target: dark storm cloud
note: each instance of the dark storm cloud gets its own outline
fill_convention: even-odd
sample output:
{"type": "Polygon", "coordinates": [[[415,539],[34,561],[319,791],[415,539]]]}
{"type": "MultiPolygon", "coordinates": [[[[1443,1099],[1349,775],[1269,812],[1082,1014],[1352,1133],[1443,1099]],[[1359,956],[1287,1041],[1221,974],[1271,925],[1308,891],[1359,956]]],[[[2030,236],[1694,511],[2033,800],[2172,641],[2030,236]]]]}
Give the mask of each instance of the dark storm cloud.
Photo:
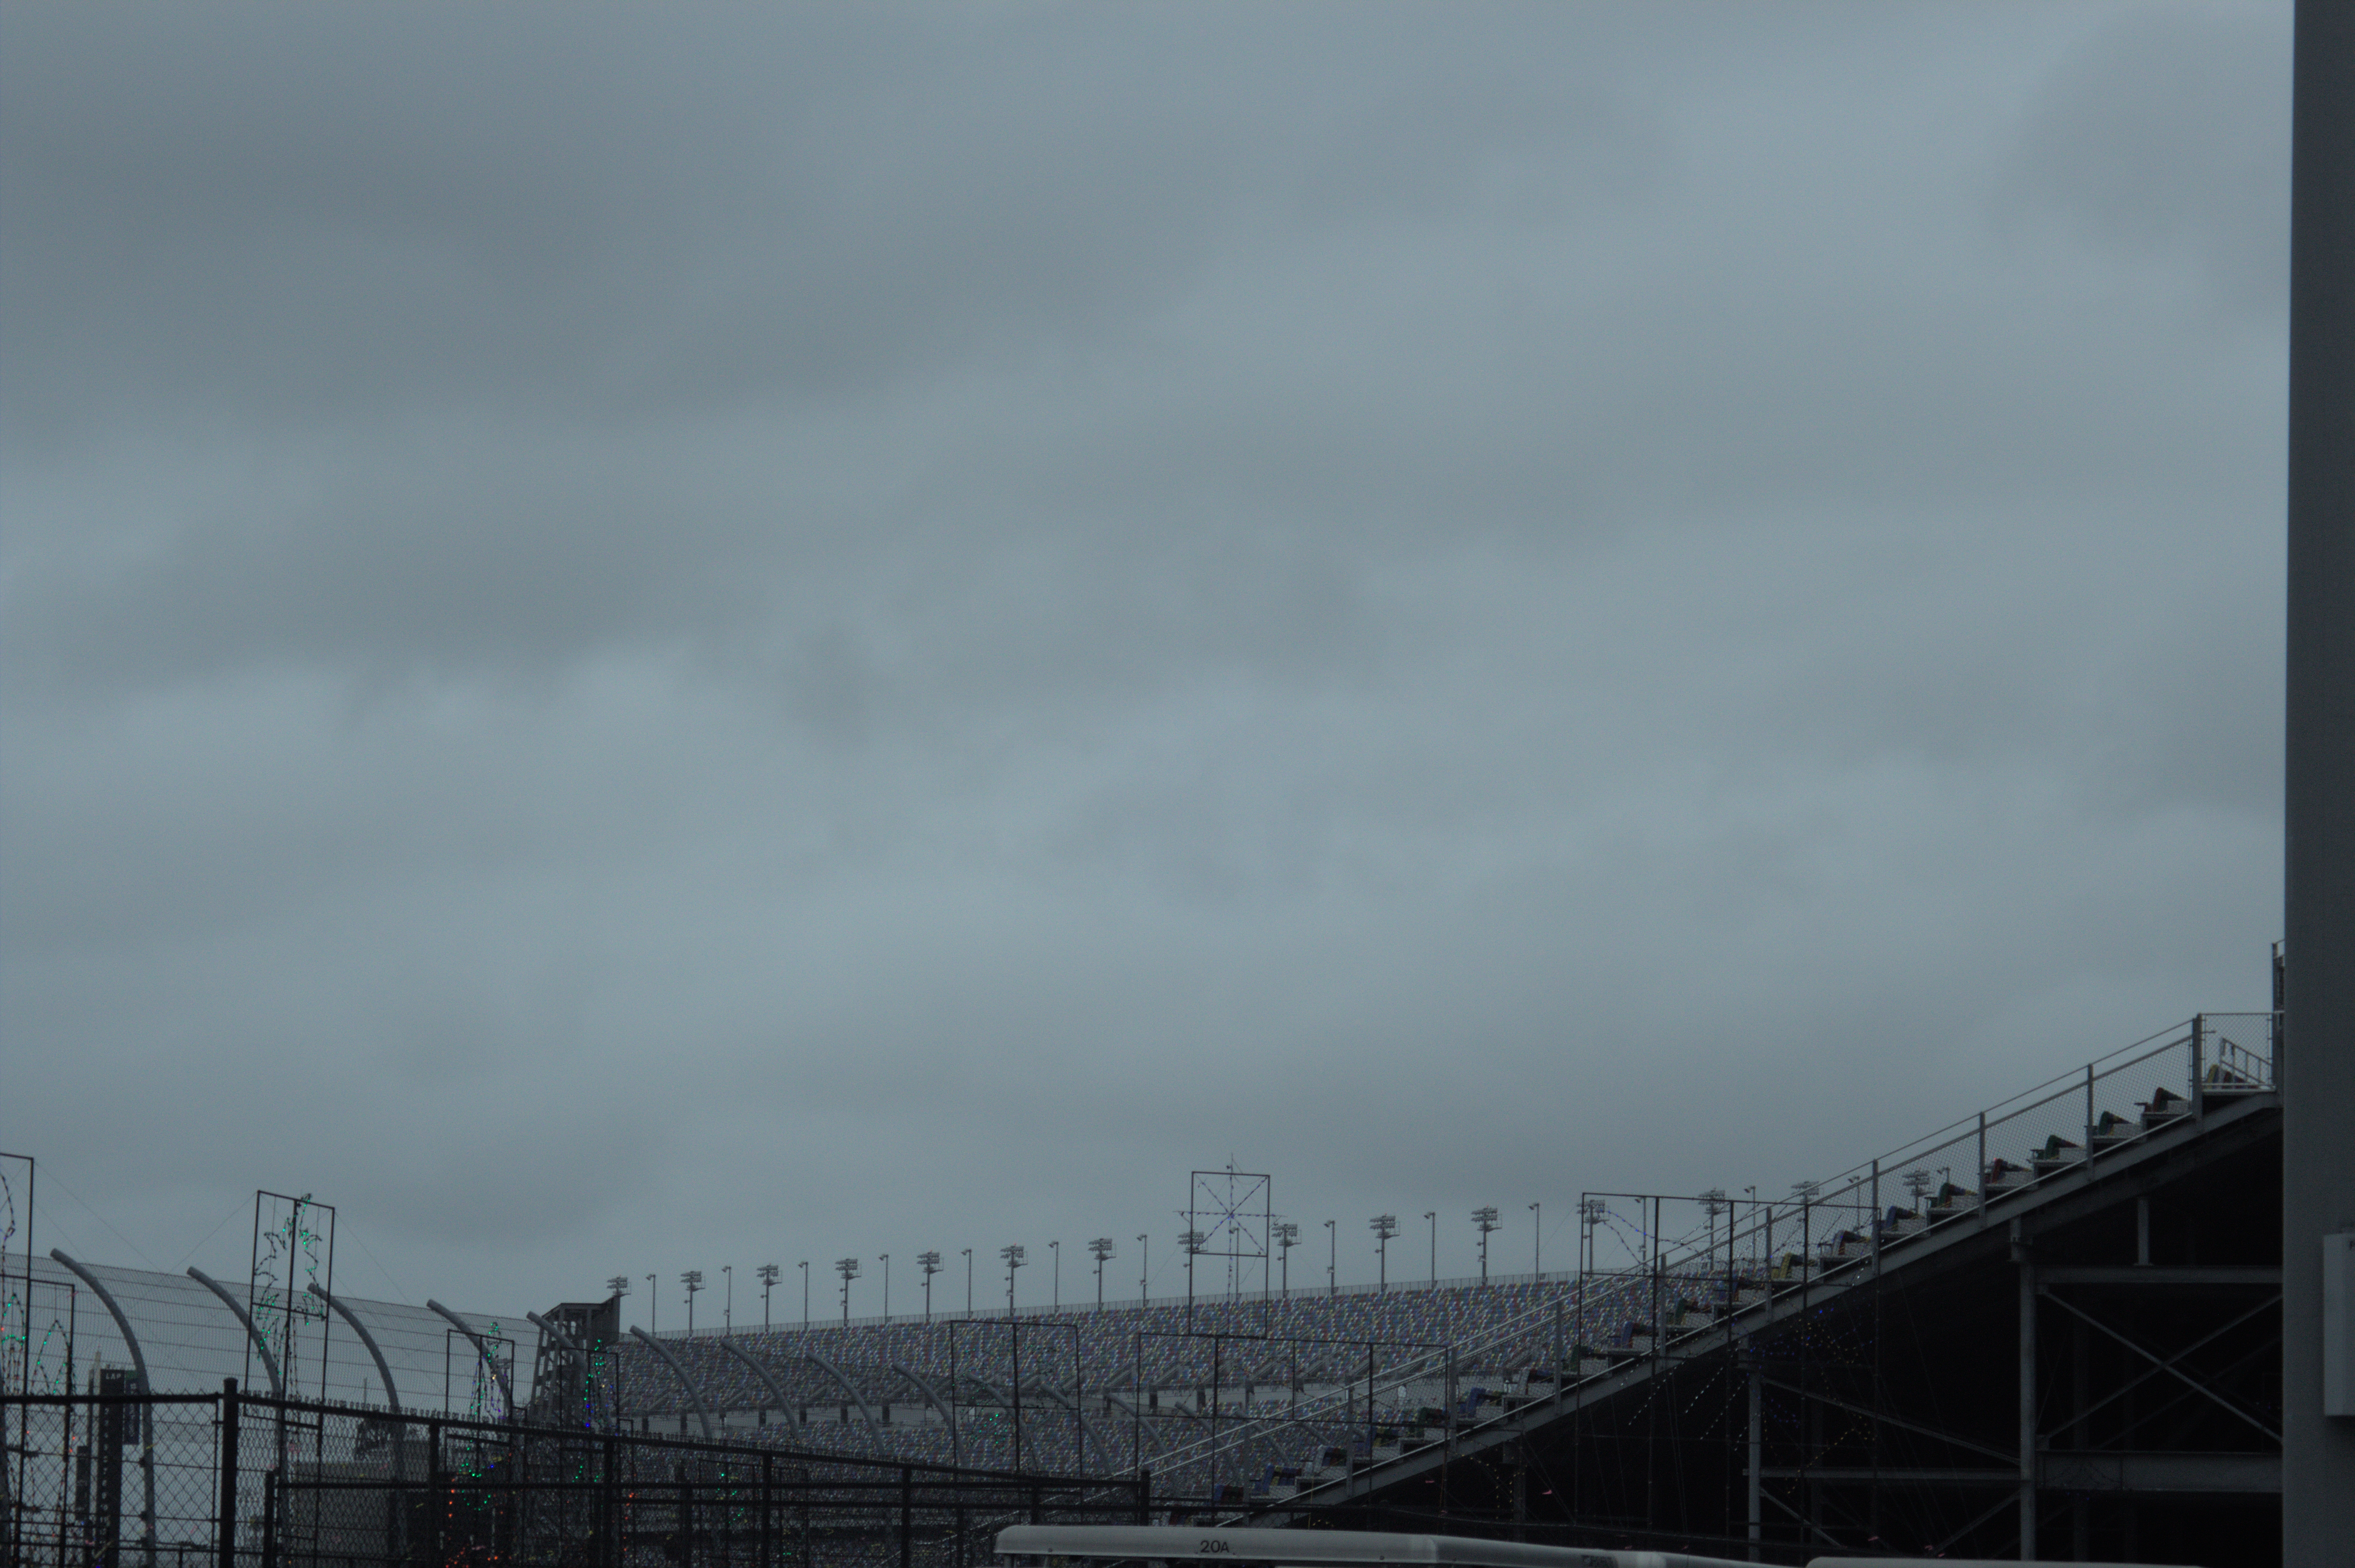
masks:
{"type": "Polygon", "coordinates": [[[987,7],[899,11],[14,7],[0,13],[0,433],[9,476],[0,584],[7,1147],[31,1145],[174,1255],[252,1184],[332,1192],[414,1289],[511,1308],[650,1263],[1167,1229],[1185,1170],[1236,1154],[1309,1218],[1626,1184],[1778,1181],[1862,1154],[2192,1009],[2257,996],[2276,916],[2284,7],[987,7]]]}

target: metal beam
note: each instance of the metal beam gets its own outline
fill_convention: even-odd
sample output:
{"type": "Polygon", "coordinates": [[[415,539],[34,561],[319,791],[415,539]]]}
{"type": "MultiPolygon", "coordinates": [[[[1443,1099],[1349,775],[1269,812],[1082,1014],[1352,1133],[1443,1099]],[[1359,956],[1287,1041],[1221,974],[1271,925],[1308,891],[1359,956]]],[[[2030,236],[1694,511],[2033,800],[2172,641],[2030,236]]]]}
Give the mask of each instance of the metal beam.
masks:
{"type": "Polygon", "coordinates": [[[401,1416],[402,1411],[388,1362],[371,1332],[345,1302],[332,1296],[314,1281],[308,1285],[308,1289],[345,1320],[370,1355],[385,1385],[388,1405],[394,1417],[401,1416]]]}
{"type": "Polygon", "coordinates": [[[262,1361],[275,1398],[284,1398],[284,1388],[276,1359],[246,1308],[224,1287],[197,1267],[189,1266],[186,1271],[186,1275],[212,1292],[230,1312],[247,1334],[250,1341],[262,1361]]]}
{"type": "Polygon", "coordinates": [[[2281,1287],[2283,1270],[2277,1266],[2044,1266],[2038,1270],[2040,1285],[2201,1287],[2281,1287]]]}
{"type": "Polygon", "coordinates": [[[2040,1478],[2044,1488],[2074,1492],[2108,1492],[2279,1493],[2283,1485],[2283,1459],[2277,1453],[2122,1452],[2049,1450],[2040,1457],[2040,1478]]]}
{"type": "MultiPolygon", "coordinates": [[[[142,1395],[153,1393],[141,1345],[128,1318],[105,1285],[94,1274],[58,1248],[49,1253],[51,1258],[72,1273],[96,1294],[112,1317],[130,1352],[142,1395]]],[[[144,1489],[143,1530],[145,1564],[152,1568],[156,1562],[155,1512],[152,1407],[143,1405],[141,1424],[142,1445],[141,1460],[144,1489]]]]}
{"type": "Polygon", "coordinates": [[[485,1366],[492,1374],[502,1393],[507,1417],[512,1420],[517,1414],[511,1381],[492,1352],[485,1339],[456,1314],[434,1299],[429,1298],[426,1305],[457,1330],[476,1350],[485,1366]]]}
{"type": "Polygon", "coordinates": [[[698,1416],[707,1442],[717,1442],[710,1413],[699,1389],[685,1367],[667,1347],[641,1329],[634,1327],[629,1331],[657,1356],[675,1374],[692,1404],[698,1416]]]}

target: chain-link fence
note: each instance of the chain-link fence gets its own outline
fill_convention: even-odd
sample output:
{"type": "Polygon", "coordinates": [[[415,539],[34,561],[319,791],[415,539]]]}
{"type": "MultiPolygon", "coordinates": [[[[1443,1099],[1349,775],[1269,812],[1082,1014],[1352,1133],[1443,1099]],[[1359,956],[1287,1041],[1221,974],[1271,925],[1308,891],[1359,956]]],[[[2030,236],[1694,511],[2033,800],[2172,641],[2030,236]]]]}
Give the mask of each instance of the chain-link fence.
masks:
{"type": "Polygon", "coordinates": [[[656,1437],[402,1415],[393,1411],[240,1396],[231,1388],[215,1395],[8,1395],[0,1406],[12,1437],[0,1516],[0,1563],[29,1568],[436,1568],[464,1563],[755,1568],[790,1564],[955,1568],[987,1560],[994,1533],[1011,1522],[1141,1522],[1150,1515],[1151,1476],[1087,1479],[879,1461],[656,1437]]]}

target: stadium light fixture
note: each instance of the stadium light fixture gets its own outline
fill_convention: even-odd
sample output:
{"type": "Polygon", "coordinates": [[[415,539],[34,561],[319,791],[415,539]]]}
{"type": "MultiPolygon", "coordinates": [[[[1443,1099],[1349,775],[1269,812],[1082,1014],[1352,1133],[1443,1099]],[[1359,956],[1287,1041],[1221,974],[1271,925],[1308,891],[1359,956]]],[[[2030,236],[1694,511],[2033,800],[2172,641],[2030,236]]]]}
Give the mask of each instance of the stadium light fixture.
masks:
{"type": "Polygon", "coordinates": [[[973,1248],[967,1247],[961,1250],[967,1265],[968,1285],[965,1318],[971,1319],[974,1310],[974,1286],[973,1248]]]}
{"type": "Polygon", "coordinates": [[[1136,1238],[1140,1245],[1141,1262],[1140,1266],[1140,1309],[1147,1306],[1149,1283],[1149,1234],[1140,1234],[1136,1238]]]}
{"type": "Polygon", "coordinates": [[[1429,1274],[1431,1287],[1435,1290],[1436,1285],[1436,1211],[1428,1211],[1424,1216],[1429,1225],[1430,1236],[1430,1266],[1429,1274]]]}
{"type": "Polygon", "coordinates": [[[890,1322],[889,1296],[890,1268],[890,1255],[888,1252],[878,1255],[883,1266],[882,1288],[882,1319],[887,1326],[890,1322]]]}
{"type": "Polygon", "coordinates": [[[1472,1217],[1479,1233],[1479,1257],[1481,1284],[1486,1287],[1488,1276],[1488,1235],[1499,1228],[1498,1211],[1495,1205],[1486,1205],[1473,1212],[1472,1217]]]}
{"type": "Polygon", "coordinates": [[[691,1269],[681,1273],[680,1281],[685,1288],[686,1304],[687,1312],[687,1333],[691,1338],[693,1331],[694,1305],[693,1297],[703,1288],[703,1275],[701,1270],[691,1269]]]}
{"type": "Polygon", "coordinates": [[[1050,1241],[1051,1261],[1050,1311],[1060,1312],[1060,1239],[1050,1241]]]}
{"type": "Polygon", "coordinates": [[[1000,1249],[999,1255],[1007,1266],[1008,1319],[1012,1321],[1016,1317],[1016,1271],[1027,1262],[1026,1248],[1020,1244],[1011,1244],[1000,1249]]]}
{"type": "Polygon", "coordinates": [[[1279,1251],[1280,1273],[1280,1303],[1288,1301],[1288,1253],[1297,1244],[1299,1229],[1297,1223],[1279,1222],[1274,1227],[1274,1236],[1279,1251]]]}
{"type": "Polygon", "coordinates": [[[1387,1242],[1397,1234],[1396,1215],[1385,1213],[1369,1218],[1369,1224],[1378,1238],[1378,1294],[1386,1294],[1386,1256],[1387,1242]]]}
{"type": "Polygon", "coordinates": [[[804,1316],[804,1333],[807,1334],[811,1323],[809,1260],[800,1260],[798,1266],[804,1276],[805,1311],[804,1316]]]}
{"type": "Polygon", "coordinates": [[[655,1331],[658,1308],[658,1274],[651,1273],[645,1277],[649,1286],[649,1322],[648,1329],[650,1333],[655,1331]]]}
{"type": "Polygon", "coordinates": [[[932,1277],[942,1269],[941,1254],[936,1250],[928,1250],[918,1255],[918,1263],[923,1277],[924,1304],[924,1320],[928,1326],[932,1317],[930,1292],[932,1277]]]}
{"type": "Polygon", "coordinates": [[[1088,1249],[1095,1261],[1096,1292],[1097,1298],[1096,1310],[1100,1316],[1103,1307],[1103,1264],[1115,1255],[1114,1241],[1109,1237],[1097,1237],[1088,1243],[1088,1249]]]}
{"type": "Polygon", "coordinates": [[[1187,1284],[1187,1310],[1186,1322],[1189,1332],[1192,1325],[1194,1293],[1194,1261],[1208,1238],[1205,1233],[1196,1229],[1190,1229],[1180,1234],[1179,1241],[1186,1256],[1187,1284]]]}
{"type": "Polygon", "coordinates": [[[770,1329],[770,1293],[782,1276],[780,1266],[773,1262],[759,1266],[758,1276],[762,1285],[763,1325],[764,1335],[770,1329]]]}
{"type": "Polygon", "coordinates": [[[1329,1218],[1322,1224],[1328,1232],[1328,1297],[1337,1298],[1337,1222],[1329,1218]]]}
{"type": "Polygon", "coordinates": [[[723,1294],[723,1334],[732,1333],[732,1265],[726,1265],[722,1269],[725,1287],[723,1294]]]}
{"type": "Polygon", "coordinates": [[[1708,1235],[1709,1255],[1714,1255],[1715,1230],[1718,1217],[1728,1211],[1732,1206],[1725,1190],[1720,1187],[1713,1187],[1703,1192],[1700,1196],[1708,1224],[1708,1235]]]}
{"type": "Polygon", "coordinates": [[[848,1322],[848,1299],[850,1282],[860,1275],[860,1260],[856,1257],[846,1257],[837,1260],[834,1267],[842,1278],[842,1325],[847,1331],[848,1322]]]}
{"type": "Polygon", "coordinates": [[[1533,1217],[1533,1277],[1538,1283],[1542,1283],[1541,1249],[1541,1204],[1536,1201],[1527,1205],[1533,1217]]]}

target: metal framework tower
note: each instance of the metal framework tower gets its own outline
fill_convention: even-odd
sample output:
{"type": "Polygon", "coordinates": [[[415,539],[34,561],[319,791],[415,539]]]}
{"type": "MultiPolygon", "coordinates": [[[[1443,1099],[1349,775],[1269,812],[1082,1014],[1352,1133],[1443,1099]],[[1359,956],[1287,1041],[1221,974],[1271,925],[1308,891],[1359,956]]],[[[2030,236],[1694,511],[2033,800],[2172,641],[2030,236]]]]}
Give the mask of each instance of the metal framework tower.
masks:
{"type": "MultiPolygon", "coordinates": [[[[2328,1237],[2355,1233],[2355,8],[2339,0],[2297,0],[2295,42],[2287,499],[2287,624],[2285,835],[2284,1295],[2284,1556],[2288,1568],[2339,1563],[2355,1533],[2355,1386],[2326,1402],[2324,1257],[2328,1237]]],[[[2355,1385],[2355,1325],[2339,1322],[2339,1378],[2355,1385]]],[[[2340,1316],[2355,1315],[2355,1280],[2330,1304],[2340,1316]]]]}

